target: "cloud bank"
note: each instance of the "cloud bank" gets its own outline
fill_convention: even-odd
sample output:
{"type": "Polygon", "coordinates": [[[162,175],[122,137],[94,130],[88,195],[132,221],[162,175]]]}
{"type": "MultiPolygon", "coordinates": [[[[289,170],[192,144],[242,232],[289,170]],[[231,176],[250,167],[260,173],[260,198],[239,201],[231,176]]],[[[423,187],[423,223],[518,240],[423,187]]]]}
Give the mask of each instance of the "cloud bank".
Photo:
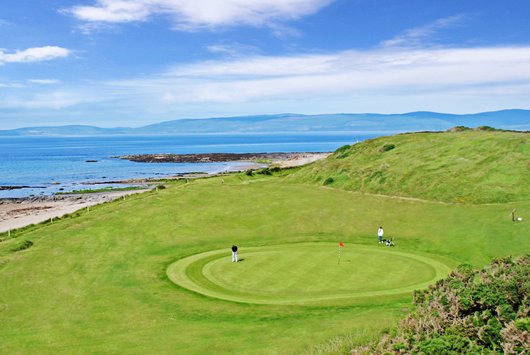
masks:
{"type": "Polygon", "coordinates": [[[409,95],[421,93],[443,93],[474,87],[478,95],[482,91],[505,86],[512,87],[530,85],[530,47],[485,47],[480,48],[408,49],[379,49],[364,51],[347,51],[325,54],[282,56],[255,56],[214,61],[207,61],[173,67],[166,72],[153,77],[111,82],[108,85],[147,95],[154,92],[166,103],[233,103],[275,99],[309,99],[317,97],[344,96],[366,93],[396,95],[409,95]]]}
{"type": "Polygon", "coordinates": [[[205,28],[213,28],[240,25],[247,25],[260,27],[267,26],[274,26],[278,21],[293,20],[316,12],[334,0],[183,0],[98,0],[92,5],[79,5],[63,10],[78,19],[90,23],[123,23],[145,21],[156,15],[165,15],[172,18],[174,29],[192,31],[205,28]]]}

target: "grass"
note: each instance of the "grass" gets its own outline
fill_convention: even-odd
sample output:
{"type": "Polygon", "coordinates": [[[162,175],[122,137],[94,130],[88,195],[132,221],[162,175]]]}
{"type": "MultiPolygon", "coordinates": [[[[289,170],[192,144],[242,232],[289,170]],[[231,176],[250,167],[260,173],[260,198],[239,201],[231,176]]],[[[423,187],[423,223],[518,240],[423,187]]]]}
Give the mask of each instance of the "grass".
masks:
{"type": "Polygon", "coordinates": [[[166,188],[99,205],[55,221],[13,232],[8,240],[4,234],[0,243],[0,353],[304,353],[342,353],[373,340],[393,327],[410,309],[411,293],[394,291],[398,283],[410,287],[430,281],[432,264],[454,267],[464,262],[480,267],[500,256],[530,253],[530,225],[526,222],[530,209],[530,193],[527,182],[529,152],[526,135],[501,132],[460,132],[456,133],[405,135],[382,138],[339,150],[329,160],[302,168],[249,176],[243,174],[195,180],[167,182],[166,188]],[[197,260],[177,272],[204,289],[198,291],[173,283],[166,273],[177,260],[197,260]],[[339,273],[327,252],[312,249],[314,245],[330,245],[335,255],[338,241],[346,243],[339,273]],[[235,270],[228,261],[231,244],[239,245],[243,261],[235,270]],[[377,244],[377,229],[382,224],[386,237],[393,237],[397,247],[389,248],[377,244]],[[361,173],[385,167],[380,179],[361,173]],[[511,211],[515,208],[525,222],[511,222],[511,211]],[[300,295],[313,297],[309,303],[291,304],[300,295]],[[347,294],[344,299],[321,298],[325,295],[347,294]],[[20,249],[26,240],[34,243],[30,248],[20,249]],[[283,297],[289,304],[271,304],[283,297]],[[427,199],[449,202],[472,202],[453,204],[434,202],[427,199]],[[325,187],[321,183],[329,177],[334,179],[325,187]],[[380,149],[386,144],[396,145],[390,150],[380,149]],[[226,251],[226,258],[219,258],[218,250],[226,251]],[[228,300],[231,291],[240,298],[228,300]],[[279,248],[275,257],[269,248],[279,248]],[[380,295],[361,294],[372,290],[380,295]],[[222,295],[208,294],[222,289],[222,295]],[[363,269],[356,274],[352,268],[363,269]]]}
{"type": "Polygon", "coordinates": [[[416,289],[424,288],[448,274],[450,270],[447,266],[435,260],[415,254],[409,254],[380,246],[369,246],[350,244],[341,253],[340,263],[338,257],[337,243],[320,243],[295,243],[269,247],[247,248],[240,250],[241,261],[236,264],[231,262],[230,253],[225,250],[207,252],[179,260],[168,268],[168,276],[176,284],[208,296],[239,302],[270,304],[295,304],[328,305],[330,301],[353,302],[369,297],[373,300],[378,297],[401,294],[409,294],[416,289]],[[387,269],[382,269],[380,265],[387,265],[387,269]]]}
{"type": "Polygon", "coordinates": [[[530,180],[530,134],[526,133],[493,131],[460,131],[462,132],[405,134],[388,137],[381,137],[338,149],[335,153],[326,159],[303,169],[292,175],[293,180],[327,185],[342,189],[395,196],[411,197],[455,203],[503,203],[511,201],[526,201],[530,199],[530,190],[527,185],[530,180]]]}
{"type": "MultiPolygon", "coordinates": [[[[165,190],[146,193],[92,208],[90,213],[34,228],[0,244],[0,319],[0,353],[55,352],[62,353],[85,352],[173,352],[177,349],[191,353],[217,352],[272,353],[294,353],[335,349],[367,342],[395,324],[408,310],[411,298],[409,294],[394,295],[367,302],[306,305],[262,305],[231,302],[201,295],[175,285],[166,277],[166,268],[180,258],[213,250],[225,249],[236,243],[242,248],[304,242],[324,242],[379,246],[376,241],[377,226],[383,225],[387,235],[396,238],[396,251],[412,254],[427,254],[452,267],[464,262],[482,266],[496,256],[528,252],[530,247],[528,223],[511,223],[510,212],[516,206],[520,214],[530,210],[530,202],[496,205],[450,205],[373,196],[312,185],[295,184],[287,178],[239,175],[216,178],[192,181],[187,184],[168,184],[165,190]],[[35,243],[31,248],[14,253],[8,251],[21,239],[35,243]]],[[[388,265],[381,264],[380,273],[388,272],[388,265]]]]}

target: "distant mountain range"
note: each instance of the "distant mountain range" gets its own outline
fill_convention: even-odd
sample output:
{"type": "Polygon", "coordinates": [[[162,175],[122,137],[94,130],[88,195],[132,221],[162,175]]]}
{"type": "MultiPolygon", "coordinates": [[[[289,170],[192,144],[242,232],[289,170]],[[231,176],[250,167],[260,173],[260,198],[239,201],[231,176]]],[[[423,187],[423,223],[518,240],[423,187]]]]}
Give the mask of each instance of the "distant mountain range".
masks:
{"type": "Polygon", "coordinates": [[[530,110],[519,110],[515,109],[471,114],[450,114],[431,112],[414,112],[402,114],[322,114],[316,115],[286,114],[196,119],[181,119],[154,124],[136,128],[121,127],[117,128],[102,128],[93,126],[75,125],[48,127],[32,127],[9,130],[0,130],[0,136],[90,136],[113,135],[153,135],[223,133],[255,133],[349,131],[390,133],[433,130],[438,131],[460,125],[469,127],[490,126],[501,129],[516,130],[530,130],[530,110]]]}

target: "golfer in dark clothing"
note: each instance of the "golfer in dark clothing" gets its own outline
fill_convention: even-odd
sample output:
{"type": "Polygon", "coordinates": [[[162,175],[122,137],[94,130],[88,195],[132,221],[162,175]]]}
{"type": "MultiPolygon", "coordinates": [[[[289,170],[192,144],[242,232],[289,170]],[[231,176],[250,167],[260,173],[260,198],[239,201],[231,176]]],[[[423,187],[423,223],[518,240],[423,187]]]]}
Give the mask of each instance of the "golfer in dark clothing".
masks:
{"type": "Polygon", "coordinates": [[[236,262],[237,264],[238,260],[238,256],[237,251],[238,253],[238,247],[235,245],[233,245],[231,249],[232,251],[232,262],[236,262]]]}

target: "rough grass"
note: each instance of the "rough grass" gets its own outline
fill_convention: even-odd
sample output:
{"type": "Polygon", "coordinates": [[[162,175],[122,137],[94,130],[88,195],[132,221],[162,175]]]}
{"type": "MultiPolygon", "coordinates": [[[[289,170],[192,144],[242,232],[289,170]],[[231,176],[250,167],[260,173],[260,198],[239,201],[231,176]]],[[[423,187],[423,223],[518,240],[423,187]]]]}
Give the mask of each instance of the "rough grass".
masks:
{"type": "MultiPolygon", "coordinates": [[[[376,227],[383,225],[387,236],[395,238],[397,250],[409,253],[427,253],[452,266],[465,262],[481,266],[497,256],[526,253],[530,250],[530,223],[511,223],[510,211],[515,207],[523,217],[530,211],[530,201],[495,205],[450,205],[366,195],[315,185],[298,185],[283,178],[260,175],[249,177],[243,174],[238,176],[208,179],[195,181],[186,184],[168,183],[165,190],[150,192],[91,208],[90,213],[31,228],[0,244],[0,353],[7,353],[266,353],[335,352],[374,339],[385,329],[394,325],[409,309],[411,295],[384,297],[377,302],[308,306],[257,305],[236,303],[207,297],[176,286],[166,277],[166,268],[177,259],[211,250],[229,248],[234,242],[242,248],[296,242],[321,241],[376,245],[376,227]],[[34,244],[31,248],[15,252],[9,251],[22,240],[31,240],[34,244]]],[[[400,144],[396,141],[396,148],[384,154],[399,152],[400,144]]],[[[388,272],[388,265],[380,265],[381,272],[388,272]]]]}
{"type": "Polygon", "coordinates": [[[290,177],[293,181],[311,182],[354,191],[395,196],[402,196],[456,203],[502,203],[510,201],[525,201],[530,199],[530,145],[528,133],[492,131],[464,131],[460,132],[403,134],[389,137],[382,137],[340,148],[332,155],[326,159],[299,170],[290,177]]]}

